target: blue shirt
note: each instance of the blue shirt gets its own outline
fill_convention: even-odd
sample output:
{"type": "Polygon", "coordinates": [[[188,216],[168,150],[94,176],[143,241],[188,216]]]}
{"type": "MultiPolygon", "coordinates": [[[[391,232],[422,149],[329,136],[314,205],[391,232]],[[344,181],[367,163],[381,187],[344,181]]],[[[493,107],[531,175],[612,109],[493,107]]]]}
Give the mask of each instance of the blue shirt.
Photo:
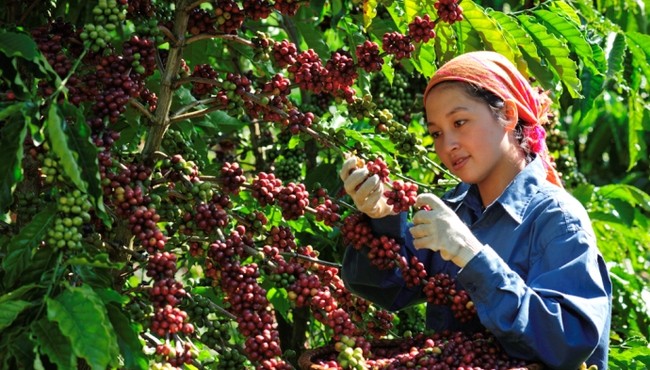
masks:
{"type": "MultiPolygon", "coordinates": [[[[444,261],[439,254],[428,250],[414,250],[406,214],[372,220],[373,231],[398,239],[402,246],[401,253],[406,256],[417,255],[430,275],[443,271],[455,278],[457,284],[468,292],[477,310],[479,320],[463,324],[455,320],[449,306],[427,305],[427,326],[435,330],[477,330],[483,327],[495,335],[510,356],[542,363],[553,369],[576,369],[585,361],[606,370],[611,316],[611,282],[603,259],[599,252],[588,215],[583,206],[566,191],[548,182],[542,162],[538,157],[524,168],[497,199],[484,210],[476,186],[461,183],[442,198],[485,246],[462,270],[449,261],[444,261]]],[[[343,261],[342,276],[349,290],[389,310],[398,310],[424,301],[422,287],[407,288],[398,270],[379,270],[370,264],[364,249],[347,248],[343,261]]]]}

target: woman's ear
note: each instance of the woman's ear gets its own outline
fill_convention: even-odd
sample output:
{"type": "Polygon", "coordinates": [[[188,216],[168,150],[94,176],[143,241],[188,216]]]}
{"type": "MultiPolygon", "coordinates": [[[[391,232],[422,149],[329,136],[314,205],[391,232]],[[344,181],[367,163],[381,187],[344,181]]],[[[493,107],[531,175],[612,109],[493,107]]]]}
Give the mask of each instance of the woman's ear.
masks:
{"type": "Polygon", "coordinates": [[[517,106],[514,100],[509,99],[504,101],[504,110],[506,121],[507,121],[506,128],[509,131],[513,131],[519,119],[518,116],[518,111],[517,106]]]}

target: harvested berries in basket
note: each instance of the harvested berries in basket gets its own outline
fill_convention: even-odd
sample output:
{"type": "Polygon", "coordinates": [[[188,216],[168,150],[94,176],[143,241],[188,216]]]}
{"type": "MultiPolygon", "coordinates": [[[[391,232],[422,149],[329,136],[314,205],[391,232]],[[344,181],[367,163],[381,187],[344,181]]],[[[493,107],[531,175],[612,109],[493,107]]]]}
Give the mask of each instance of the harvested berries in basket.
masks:
{"type": "Polygon", "coordinates": [[[445,332],[427,336],[423,334],[410,338],[391,340],[376,340],[370,342],[370,346],[363,349],[356,347],[353,339],[347,338],[333,345],[323,347],[305,352],[300,358],[299,363],[302,370],[349,369],[358,370],[365,369],[390,370],[413,369],[464,369],[481,370],[479,369],[538,370],[545,369],[542,365],[512,358],[507,355],[493,336],[485,332],[470,334],[459,332],[445,332]]]}

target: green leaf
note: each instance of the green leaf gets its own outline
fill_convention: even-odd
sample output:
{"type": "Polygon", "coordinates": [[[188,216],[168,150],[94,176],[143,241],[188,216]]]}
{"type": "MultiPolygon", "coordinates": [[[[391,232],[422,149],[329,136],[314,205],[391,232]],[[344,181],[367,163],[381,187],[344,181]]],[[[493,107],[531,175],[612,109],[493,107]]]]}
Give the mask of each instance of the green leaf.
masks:
{"type": "Polygon", "coordinates": [[[37,343],[44,354],[48,356],[49,360],[56,365],[58,370],[72,370],[77,369],[77,358],[74,354],[71,347],[70,342],[61,332],[57,324],[53,322],[49,321],[45,318],[39,320],[34,322],[30,327],[37,343]]]}
{"type": "Polygon", "coordinates": [[[222,132],[229,133],[240,130],[247,125],[238,119],[231,116],[225,112],[220,110],[218,111],[212,112],[206,115],[205,119],[194,122],[193,123],[198,126],[217,129],[222,132]]]}
{"type": "Polygon", "coordinates": [[[546,27],[557,35],[562,37],[568,44],[572,51],[574,51],[583,63],[595,74],[604,73],[594,61],[593,49],[593,45],[588,42],[586,36],[580,30],[578,25],[559,13],[547,10],[540,9],[532,12],[546,27]]]}
{"type": "Polygon", "coordinates": [[[646,158],[647,150],[646,144],[644,140],[645,132],[643,128],[644,106],[637,92],[633,91],[630,94],[628,101],[628,152],[629,156],[628,171],[630,171],[641,159],[646,158]]]}
{"type": "Polygon", "coordinates": [[[28,284],[34,282],[38,282],[41,284],[47,284],[51,283],[51,270],[56,262],[59,255],[57,250],[47,247],[49,248],[37,248],[33,253],[28,268],[18,277],[17,284],[28,284]]]}
{"type": "Polygon", "coordinates": [[[503,30],[505,34],[510,35],[513,39],[520,51],[521,60],[517,59],[516,64],[519,70],[523,71],[527,69],[535,76],[538,81],[545,89],[549,89],[555,85],[554,76],[546,67],[542,66],[542,62],[539,56],[537,48],[534,41],[531,37],[521,25],[515,17],[499,12],[488,10],[488,12],[495,20],[503,30]]]}
{"type": "Polygon", "coordinates": [[[564,41],[558,38],[543,25],[539,23],[535,17],[527,15],[519,15],[518,18],[529,34],[535,42],[538,49],[543,52],[545,58],[549,63],[553,71],[573,98],[580,98],[581,81],[577,77],[578,66],[569,56],[569,50],[564,41]]]}
{"type": "Polygon", "coordinates": [[[457,22],[452,25],[456,32],[458,39],[457,45],[459,54],[463,54],[467,52],[483,50],[485,49],[481,36],[468,22],[462,21],[461,22],[457,22]]]}
{"type": "Polygon", "coordinates": [[[103,191],[101,185],[98,160],[97,156],[98,152],[97,148],[91,141],[91,131],[81,110],[66,102],[63,112],[67,116],[76,117],[76,121],[66,127],[64,131],[67,135],[67,140],[70,150],[77,154],[77,163],[81,172],[82,181],[87,185],[88,194],[92,197],[95,209],[104,213],[103,191]]]}
{"type": "Polygon", "coordinates": [[[606,51],[608,56],[607,61],[608,68],[607,69],[607,78],[613,78],[622,74],[624,70],[624,60],[627,47],[625,36],[623,34],[616,32],[609,35],[607,42],[608,47],[606,51]]]}
{"type": "Polygon", "coordinates": [[[439,25],[436,29],[436,37],[434,40],[434,49],[439,63],[450,60],[457,54],[458,48],[456,36],[453,28],[440,23],[439,21],[438,25],[439,25]]]}
{"type": "Polygon", "coordinates": [[[647,212],[650,212],[650,195],[635,186],[620,184],[613,184],[601,187],[597,189],[597,194],[605,199],[611,200],[612,199],[617,199],[625,202],[634,207],[640,207],[647,212]]]}
{"type": "Polygon", "coordinates": [[[581,19],[577,12],[575,8],[568,3],[564,1],[552,1],[544,4],[549,7],[549,8],[556,12],[561,14],[566,18],[576,24],[581,24],[581,19]]]}
{"type": "MultiPolygon", "coordinates": [[[[586,115],[587,115],[594,105],[595,100],[603,93],[604,89],[605,75],[601,73],[594,73],[591,69],[585,68],[582,73],[581,78],[583,88],[582,93],[584,98],[577,102],[576,105],[580,114],[576,116],[576,120],[579,120],[586,115]]],[[[594,44],[594,60],[603,65],[606,65],[603,49],[594,44]]]]}
{"type": "MultiPolygon", "coordinates": [[[[0,161],[0,213],[6,213],[12,202],[12,195],[16,184],[22,180],[23,176],[22,162],[23,156],[23,145],[27,132],[26,120],[15,117],[16,118],[6,120],[0,130],[0,148],[2,148],[3,157],[0,161]]],[[[2,116],[6,116],[13,115],[20,112],[24,105],[20,103],[8,107],[0,112],[0,120],[3,120],[2,116]]]]}
{"type": "Polygon", "coordinates": [[[513,27],[521,32],[525,35],[525,31],[521,30],[518,24],[511,19],[511,18],[500,12],[495,11],[489,8],[484,10],[485,14],[492,20],[501,32],[505,40],[508,44],[514,55],[514,59],[513,62],[527,79],[529,76],[528,67],[527,63],[522,54],[518,40],[512,35],[508,27],[512,28],[513,27]],[[501,20],[505,20],[505,25],[500,23],[501,20]]]}
{"type": "Polygon", "coordinates": [[[309,48],[314,50],[319,56],[330,56],[330,51],[328,45],[324,42],[325,37],[321,32],[314,28],[313,20],[309,19],[304,20],[296,20],[294,23],[309,48]]]}
{"type": "Polygon", "coordinates": [[[647,35],[635,32],[627,32],[626,36],[628,43],[628,47],[632,54],[632,60],[635,74],[640,70],[645,77],[650,76],[650,35],[647,35]]]}
{"type": "Polygon", "coordinates": [[[0,304],[4,303],[5,302],[15,300],[24,296],[26,293],[35,288],[39,286],[35,284],[29,284],[27,285],[23,285],[16,289],[1,296],[0,297],[0,304]]]}
{"type": "Polygon", "coordinates": [[[129,302],[129,298],[125,295],[123,295],[116,291],[110,288],[100,289],[95,288],[94,290],[102,300],[105,306],[107,306],[112,303],[116,303],[120,305],[125,304],[129,302]]]}
{"type": "Polygon", "coordinates": [[[33,342],[29,339],[30,332],[21,327],[19,330],[6,334],[0,335],[0,341],[5,342],[0,347],[2,350],[0,353],[0,360],[4,355],[10,358],[13,365],[12,367],[3,367],[3,369],[23,369],[27,370],[31,368],[35,358],[35,354],[33,350],[33,342]]]}
{"type": "Polygon", "coordinates": [[[489,49],[497,52],[514,62],[516,58],[515,52],[503,33],[498,26],[497,22],[484,11],[481,7],[470,0],[466,0],[462,2],[463,12],[463,17],[468,22],[481,38],[483,44],[489,49]]]}
{"type": "Polygon", "coordinates": [[[57,322],[63,335],[70,340],[74,354],[78,357],[84,358],[92,369],[103,370],[110,366],[116,366],[119,349],[114,329],[111,324],[105,307],[97,294],[89,287],[83,285],[79,287],[70,287],[61,294],[55,298],[47,298],[47,316],[49,320],[57,322]]]}
{"type": "Polygon", "coordinates": [[[13,300],[0,303],[0,332],[7,327],[12,324],[21,312],[32,305],[30,302],[22,300],[13,300]]]}
{"type": "Polygon", "coordinates": [[[267,291],[267,297],[268,301],[272,304],[276,311],[280,313],[286,321],[289,321],[290,319],[289,315],[291,306],[290,307],[287,291],[284,289],[278,289],[275,287],[270,287],[267,291]]]}
{"type": "Polygon", "coordinates": [[[18,234],[12,238],[7,248],[7,255],[2,261],[2,266],[5,271],[4,282],[5,287],[12,287],[16,281],[21,278],[25,271],[31,268],[30,263],[34,251],[45,237],[56,216],[56,205],[51,204],[35,216],[29,224],[22,228],[18,234]]]}
{"type": "Polygon", "coordinates": [[[413,20],[424,6],[423,1],[421,0],[405,0],[404,3],[405,17],[405,21],[408,23],[412,22],[413,20]]]}
{"type": "Polygon", "coordinates": [[[0,33],[0,50],[6,55],[10,57],[20,57],[27,60],[33,61],[38,59],[41,54],[32,38],[26,34],[9,32],[0,33]]]}
{"type": "Polygon", "coordinates": [[[78,164],[76,156],[78,157],[80,153],[75,153],[69,148],[67,139],[64,130],[65,119],[62,113],[56,104],[51,104],[48,112],[47,129],[53,152],[58,156],[60,165],[71,180],[81,191],[86,192],[87,186],[81,177],[81,169],[78,164]]]}
{"type": "Polygon", "coordinates": [[[112,304],[106,306],[109,317],[116,334],[120,351],[124,359],[124,367],[127,369],[139,369],[144,370],[148,368],[148,361],[143,351],[143,347],[139,339],[137,330],[130,325],[130,321],[122,312],[120,308],[112,304]]]}
{"type": "MultiPolygon", "coordinates": [[[[60,79],[56,73],[52,68],[38,48],[34,40],[28,34],[9,32],[0,32],[0,51],[8,57],[13,59],[12,63],[15,71],[21,70],[18,66],[18,58],[23,59],[28,61],[30,71],[35,74],[41,76],[48,76],[56,81],[55,86],[60,85],[60,79]]],[[[20,74],[16,74],[14,82],[18,85],[25,86],[21,78],[20,74]]]]}
{"type": "Polygon", "coordinates": [[[396,26],[398,31],[403,34],[407,34],[408,27],[407,23],[405,19],[405,12],[403,6],[403,1],[392,1],[389,5],[385,5],[385,8],[389,13],[392,20],[396,26]]]}
{"type": "Polygon", "coordinates": [[[421,74],[428,78],[434,74],[436,70],[436,55],[434,47],[430,42],[426,44],[421,44],[419,48],[417,56],[418,58],[418,63],[415,63],[416,67],[421,74]]]}

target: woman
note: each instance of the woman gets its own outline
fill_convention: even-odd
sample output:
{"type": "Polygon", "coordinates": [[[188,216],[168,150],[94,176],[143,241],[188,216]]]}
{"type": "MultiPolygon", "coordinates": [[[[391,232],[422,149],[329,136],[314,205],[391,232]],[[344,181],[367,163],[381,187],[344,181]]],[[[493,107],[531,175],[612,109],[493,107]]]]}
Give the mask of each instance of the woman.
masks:
{"type": "MultiPolygon", "coordinates": [[[[345,162],[340,174],[346,190],[359,210],[371,217],[374,232],[394,237],[401,242],[403,256],[416,255],[430,275],[440,272],[449,274],[468,292],[476,308],[480,322],[460,323],[455,320],[449,308],[430,304],[427,308],[427,326],[435,330],[477,330],[482,327],[493,333],[510,356],[542,363],[553,369],[576,369],[585,362],[606,370],[611,310],[611,284],[605,264],[599,252],[587,213],[580,203],[565,191],[548,157],[542,126],[546,121],[549,98],[544,94],[539,94],[506,58],[494,52],[472,52],[454,58],[436,72],[424,92],[424,99],[428,129],[433,138],[436,152],[443,164],[463,182],[440,199],[432,194],[420,194],[415,206],[422,209],[415,214],[411,225],[404,214],[395,215],[383,196],[384,187],[377,175],[369,176],[367,168],[359,168],[354,157],[345,162]]],[[[388,309],[397,310],[422,301],[422,289],[407,288],[398,271],[380,270],[372,266],[364,252],[349,247],[343,261],[342,277],[351,291],[388,309]]]]}

